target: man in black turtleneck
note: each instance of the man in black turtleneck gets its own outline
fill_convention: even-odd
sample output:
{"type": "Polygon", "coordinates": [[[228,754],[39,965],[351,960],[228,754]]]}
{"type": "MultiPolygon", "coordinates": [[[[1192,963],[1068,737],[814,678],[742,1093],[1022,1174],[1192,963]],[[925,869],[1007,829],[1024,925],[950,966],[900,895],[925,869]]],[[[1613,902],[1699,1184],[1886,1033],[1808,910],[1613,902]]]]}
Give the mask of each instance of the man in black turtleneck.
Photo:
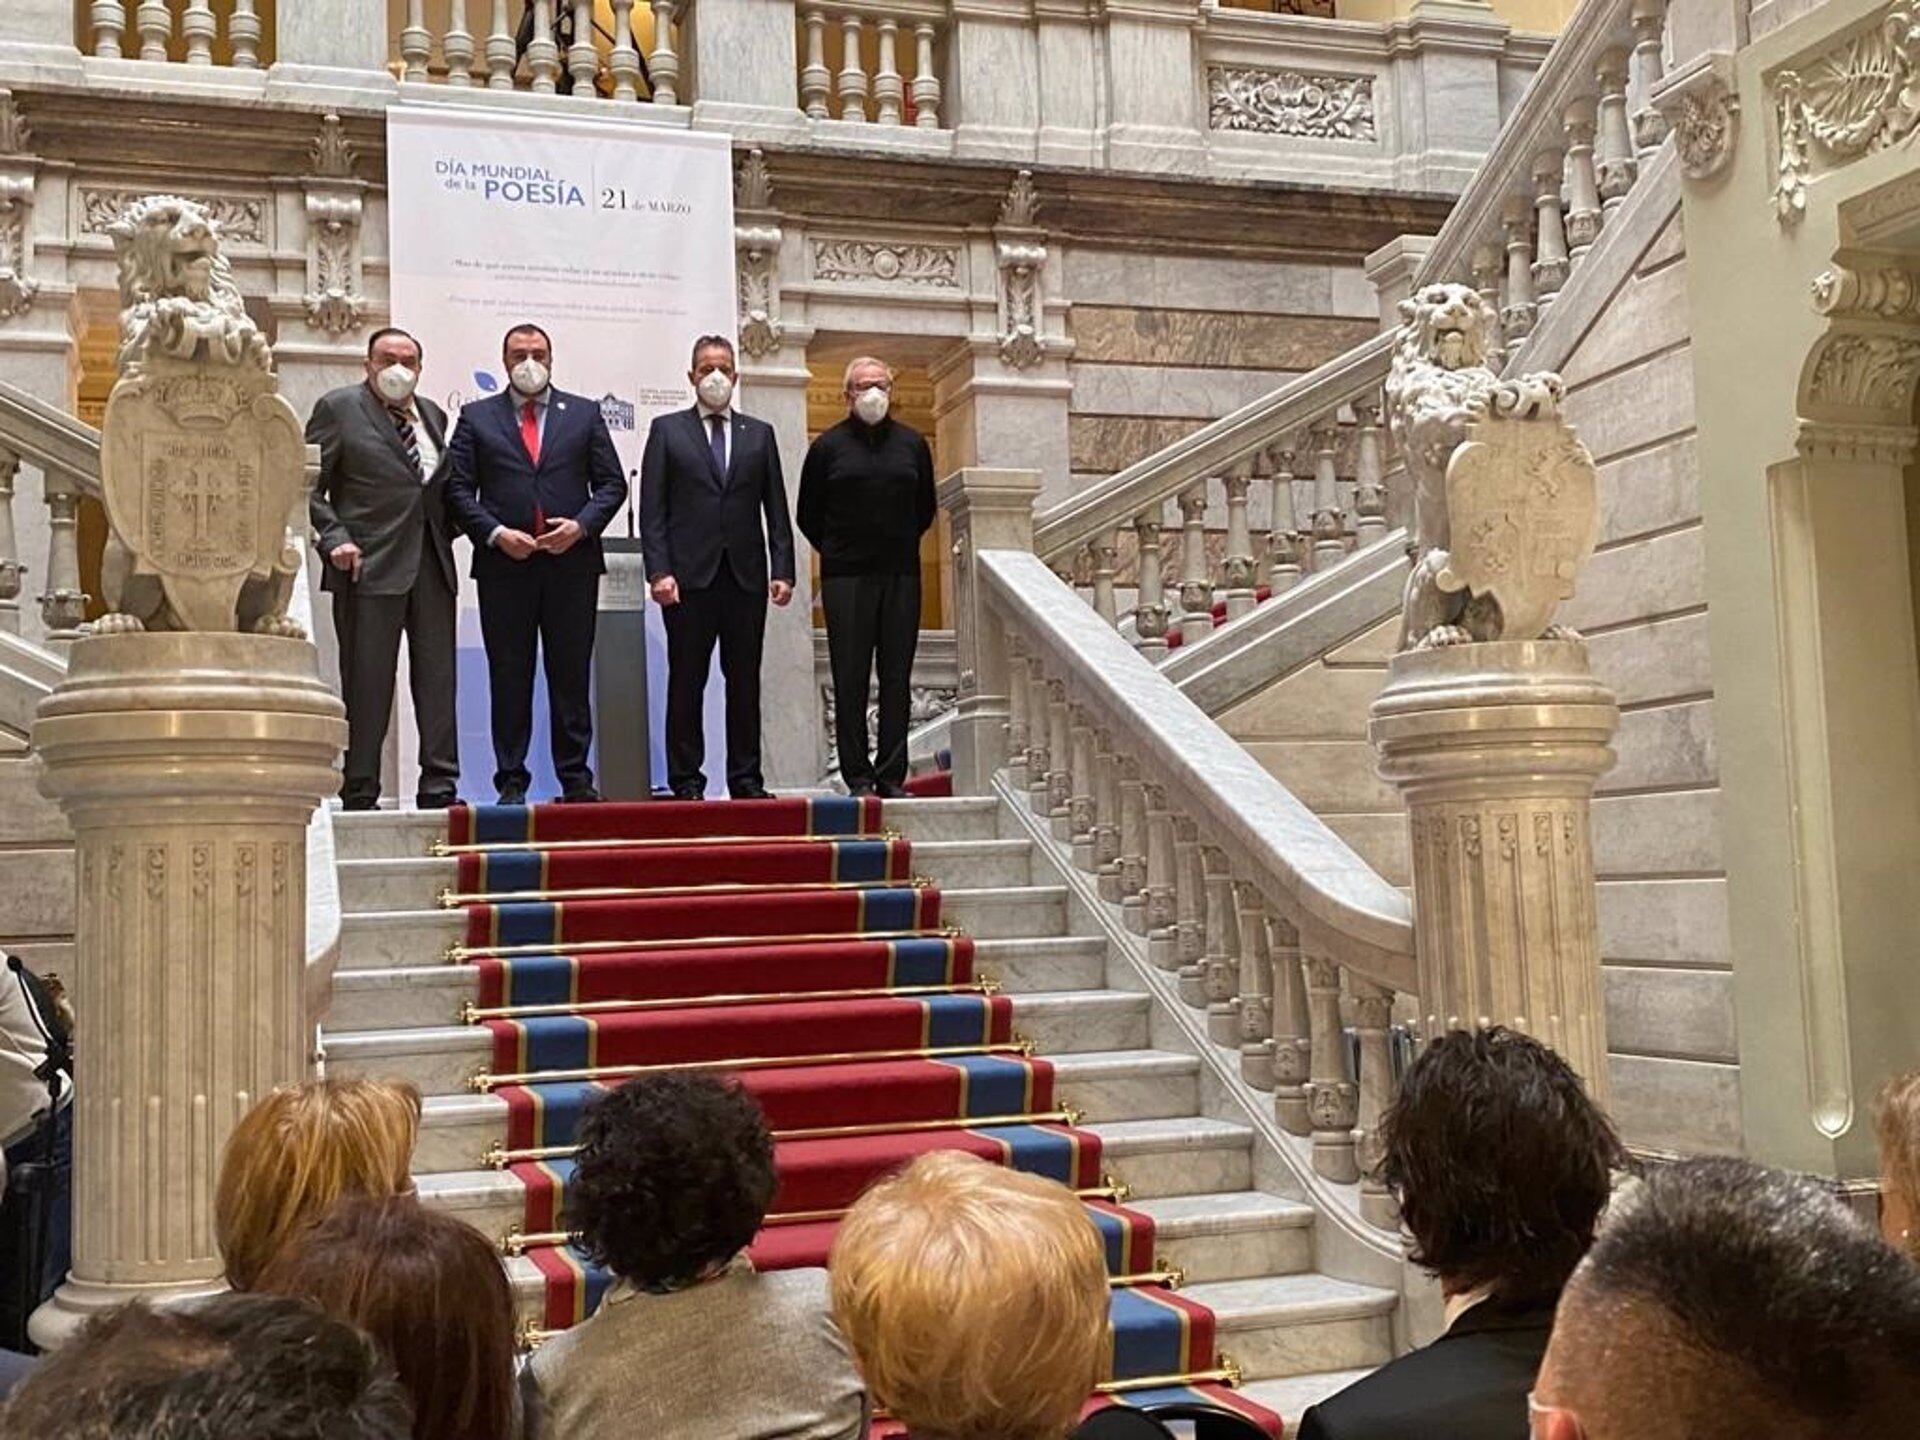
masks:
{"type": "Polygon", "coordinates": [[[843,388],[850,415],[814,440],[804,462],[797,507],[798,526],[820,556],[822,601],[827,627],[836,712],[836,735],[841,773],[851,794],[905,795],[911,669],[918,636],[921,595],[918,545],[937,512],[931,452],[922,435],[888,415],[894,374],[882,361],[862,356],[848,365],[843,388]],[[870,674],[878,666],[878,752],[870,756],[866,717],[870,674]]]}

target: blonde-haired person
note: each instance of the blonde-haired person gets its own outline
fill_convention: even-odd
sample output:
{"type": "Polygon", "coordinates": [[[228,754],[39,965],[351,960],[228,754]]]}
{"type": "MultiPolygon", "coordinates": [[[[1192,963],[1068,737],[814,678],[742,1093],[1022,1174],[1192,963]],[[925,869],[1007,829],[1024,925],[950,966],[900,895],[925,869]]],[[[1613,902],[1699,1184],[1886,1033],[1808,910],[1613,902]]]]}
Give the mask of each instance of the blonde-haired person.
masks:
{"type": "Polygon", "coordinates": [[[1095,1226],[1077,1197],[1054,1181],[998,1167],[962,1152],[924,1154],[899,1174],[874,1186],[847,1212],[828,1261],[833,1311],[876,1404],[886,1406],[916,1440],[1062,1440],[1109,1365],[1109,1292],[1103,1249],[1095,1226]]]}
{"type": "Polygon", "coordinates": [[[341,1198],[352,1195],[382,1198],[411,1191],[410,1165],[421,1113],[420,1093],[410,1084],[364,1079],[326,1079],[278,1088],[260,1100],[239,1120],[226,1145],[215,1200],[215,1236],[224,1260],[226,1279],[234,1289],[247,1291],[294,1234],[321,1217],[341,1198]]]}
{"type": "Polygon", "coordinates": [[[1889,1244],[1920,1261],[1920,1069],[1893,1078],[1882,1088],[1875,1107],[1875,1123],[1882,1168],[1880,1219],[1881,1232],[1889,1244]]]}

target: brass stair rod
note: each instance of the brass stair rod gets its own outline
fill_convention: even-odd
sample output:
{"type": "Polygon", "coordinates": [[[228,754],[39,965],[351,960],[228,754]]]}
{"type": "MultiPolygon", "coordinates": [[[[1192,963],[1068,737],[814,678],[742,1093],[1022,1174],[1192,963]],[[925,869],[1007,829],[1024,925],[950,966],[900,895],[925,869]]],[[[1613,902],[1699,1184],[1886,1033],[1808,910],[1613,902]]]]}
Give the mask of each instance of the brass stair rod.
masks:
{"type": "Polygon", "coordinates": [[[888,828],[878,833],[850,835],[731,835],[688,837],[655,837],[477,842],[456,845],[446,841],[433,841],[428,853],[436,857],[524,850],[538,851],[596,849],[615,850],[755,844],[778,845],[811,845],[847,842],[890,842],[903,838],[898,829],[888,828]]]}
{"type": "Polygon", "coordinates": [[[583,1081],[657,1073],[720,1071],[781,1068],[905,1059],[931,1059],[1000,1053],[1032,1054],[1032,1042],[1017,1036],[1009,1042],[943,1047],[904,1048],[891,1050],[768,1057],[749,1057],[698,1061],[608,1066],[495,1075],[482,1071],[469,1078],[468,1088],[475,1093],[485,1093],[499,1086],[568,1081],[583,1081]]]}
{"type": "Polygon", "coordinates": [[[473,905],[502,905],[520,903],[561,903],[593,900],[688,897],[706,895],[744,895],[933,888],[929,877],[918,875],[896,880],[850,881],[741,882],[723,881],[681,885],[649,886],[615,886],[462,893],[443,889],[436,898],[440,909],[453,909],[473,905]]]}
{"type": "Polygon", "coordinates": [[[919,939],[957,939],[964,933],[956,926],[947,925],[932,929],[922,928],[859,932],[820,932],[694,937],[662,937],[635,939],[531,943],[507,945],[470,945],[455,943],[447,947],[443,957],[450,963],[460,963],[477,958],[512,958],[518,956],[644,952],[668,949],[715,949],[830,942],[859,943],[919,939]]]}
{"type": "Polygon", "coordinates": [[[821,1000],[880,998],[908,998],[943,995],[995,995],[1000,991],[997,981],[982,979],[953,984],[776,992],[749,992],[633,1000],[613,1000],[483,1008],[468,1002],[462,1006],[459,1018],[468,1025],[494,1019],[670,1009],[722,1008],[754,1004],[799,1003],[821,1000]]]}

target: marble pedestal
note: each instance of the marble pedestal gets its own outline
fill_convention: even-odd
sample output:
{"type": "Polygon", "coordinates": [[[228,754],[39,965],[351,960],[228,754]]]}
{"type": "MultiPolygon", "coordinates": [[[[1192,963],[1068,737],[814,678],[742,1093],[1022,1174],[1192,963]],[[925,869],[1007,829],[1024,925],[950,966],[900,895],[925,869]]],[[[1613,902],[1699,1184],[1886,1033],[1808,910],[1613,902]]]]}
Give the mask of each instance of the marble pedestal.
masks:
{"type": "Polygon", "coordinates": [[[1408,805],[1412,848],[1421,1030],[1428,1037],[1456,1028],[1496,1022],[1533,1034],[1560,1051],[1602,1103],[1607,1093],[1606,1047],[1589,809],[1594,783],[1614,762],[1609,743],[1619,718],[1613,694],[1590,674],[1584,644],[1564,640],[1471,644],[1396,655],[1371,713],[1370,730],[1382,777],[1397,786],[1408,805]]]}
{"type": "Polygon", "coordinates": [[[347,736],[341,704],[319,679],[314,647],[303,641],[226,633],[171,633],[85,638],[72,645],[68,676],[42,704],[32,732],[46,794],[60,802],[75,831],[78,889],[74,1002],[78,1018],[72,1272],[58,1294],[32,1317],[32,1339],[48,1348],[65,1340],[88,1315],[134,1298],[166,1300],[220,1288],[222,1267],[213,1233],[213,1200],[222,1148],[239,1115],[269,1089],[307,1076],[312,1039],[304,995],[307,824],[316,802],[338,789],[337,759],[347,736]]]}

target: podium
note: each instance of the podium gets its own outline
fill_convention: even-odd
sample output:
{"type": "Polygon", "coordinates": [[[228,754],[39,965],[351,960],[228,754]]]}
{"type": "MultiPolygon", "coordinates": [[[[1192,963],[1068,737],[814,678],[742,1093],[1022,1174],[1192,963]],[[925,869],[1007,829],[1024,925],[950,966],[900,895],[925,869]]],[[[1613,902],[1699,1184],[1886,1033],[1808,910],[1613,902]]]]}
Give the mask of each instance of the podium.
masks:
{"type": "Polygon", "coordinates": [[[646,615],[648,591],[639,538],[606,536],[601,540],[607,569],[601,583],[594,654],[595,730],[599,789],[608,800],[646,800],[651,794],[646,615]]]}

